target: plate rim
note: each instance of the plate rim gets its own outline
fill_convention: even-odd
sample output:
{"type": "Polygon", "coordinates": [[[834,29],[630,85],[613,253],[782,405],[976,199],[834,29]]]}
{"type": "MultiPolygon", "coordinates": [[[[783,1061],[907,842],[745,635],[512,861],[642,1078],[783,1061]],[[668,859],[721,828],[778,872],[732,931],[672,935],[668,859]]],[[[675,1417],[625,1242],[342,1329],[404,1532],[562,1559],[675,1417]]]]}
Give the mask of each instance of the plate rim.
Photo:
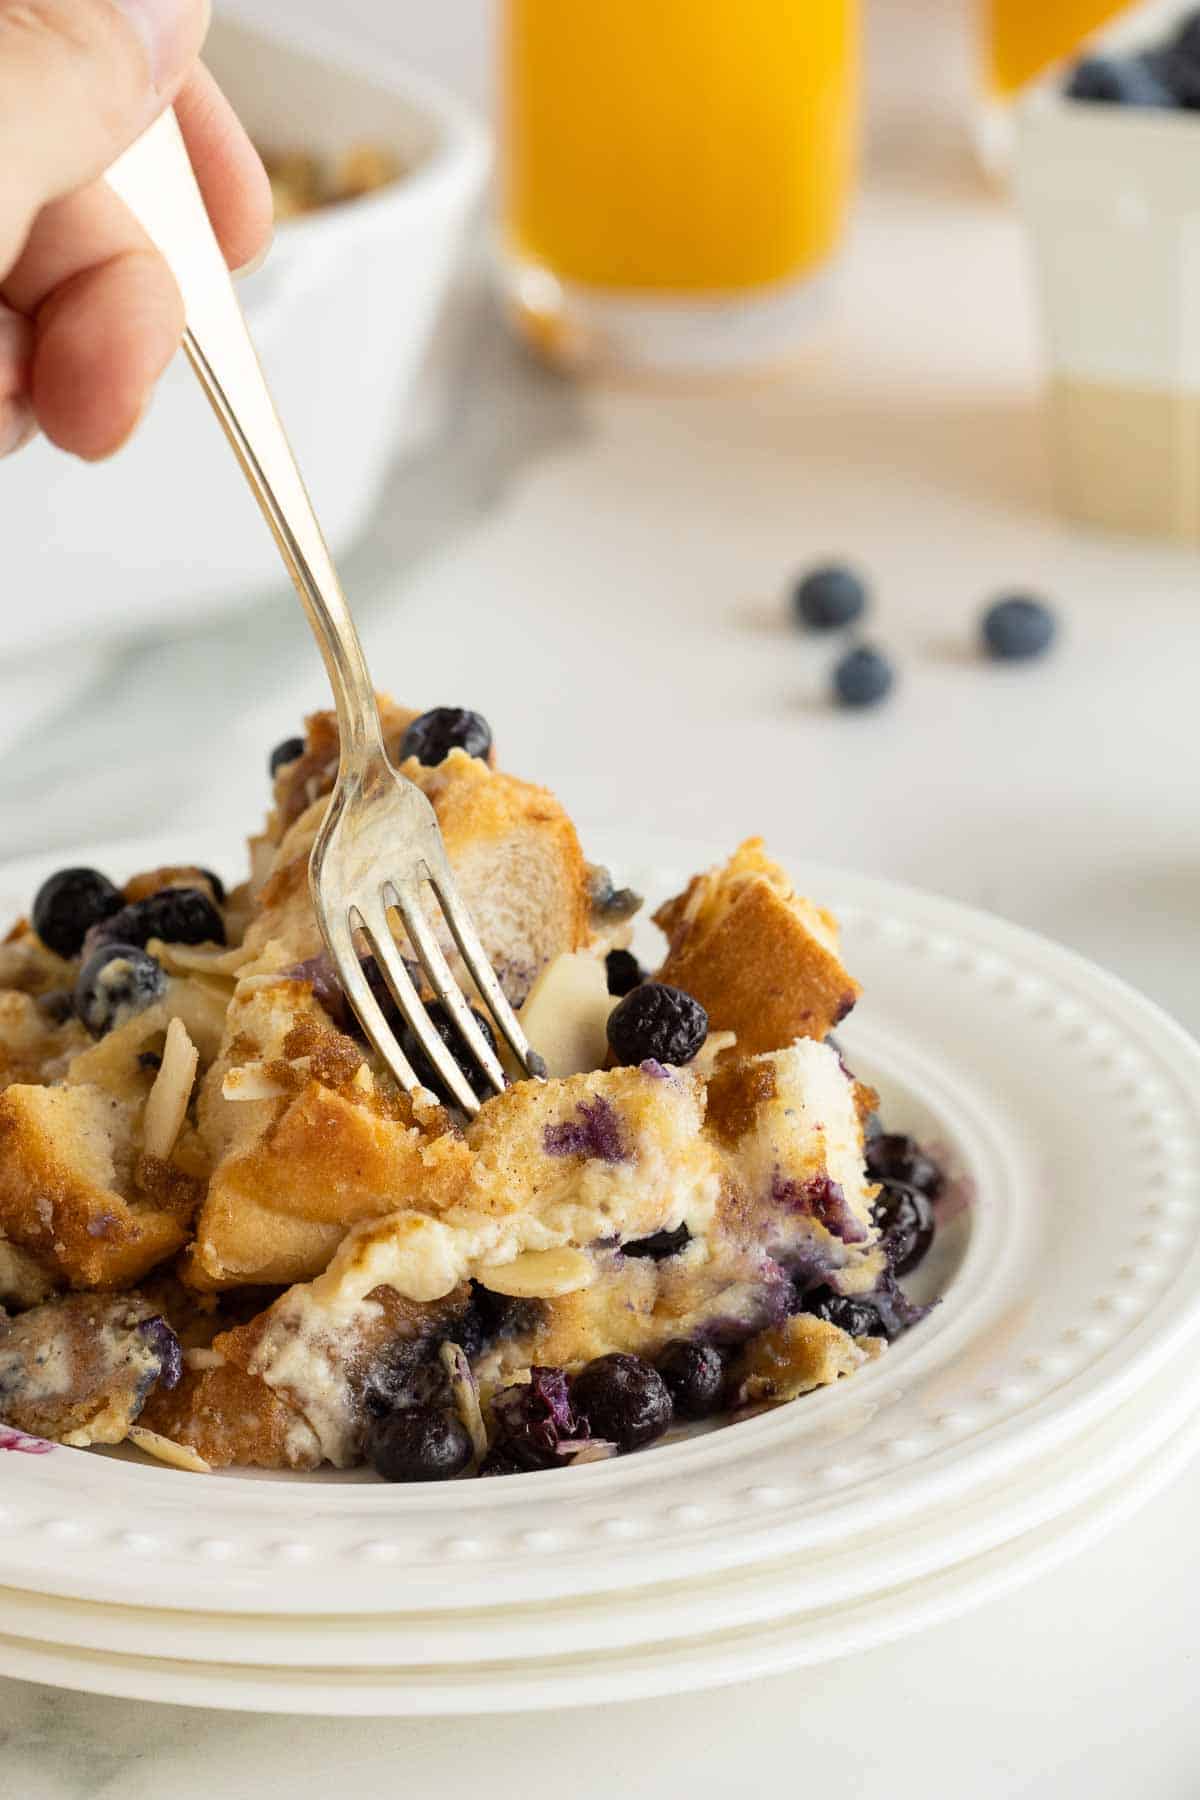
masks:
{"type": "MultiPolygon", "coordinates": [[[[1025,949],[1038,964],[1049,960],[1052,970],[1066,969],[1087,987],[1098,988],[1117,1010],[1132,1011],[1148,1032],[1153,1025],[1160,1046],[1163,1038],[1194,1067],[1200,1092],[1200,1047],[1170,1016],[1123,981],[1049,939],[961,903],[851,871],[825,870],[802,860],[788,860],[790,867],[803,870],[806,885],[812,875],[817,886],[832,889],[845,909],[849,892],[849,906],[869,906],[875,897],[887,905],[910,908],[956,924],[969,935],[971,926],[987,938],[1025,949]]],[[[1008,1431],[997,1425],[990,1439],[973,1438],[970,1458],[963,1458],[961,1446],[950,1445],[942,1455],[948,1466],[939,1473],[938,1491],[948,1502],[977,1486],[996,1471],[1032,1459],[1044,1443],[1059,1434],[1066,1423],[1078,1431],[1103,1411],[1112,1410],[1186,1340],[1200,1317],[1199,1296],[1177,1316],[1170,1331],[1156,1330],[1135,1358],[1125,1357],[1122,1370],[1074,1398],[1065,1413],[1056,1389],[1039,1404],[1007,1421],[1008,1431]]],[[[78,1566],[44,1568],[35,1580],[10,1573],[15,1566],[0,1547],[0,1578],[11,1586],[81,1598],[110,1599],[130,1580],[127,1561],[123,1575],[109,1573],[82,1578],[78,1566]]],[[[114,867],[127,858],[168,861],[181,855],[193,860],[198,846],[206,859],[214,854],[215,835],[197,831],[188,835],[186,851],[180,833],[79,848],[71,854],[109,861],[114,867]]],[[[264,1585],[278,1584],[285,1571],[279,1565],[252,1580],[245,1570],[215,1568],[202,1572],[195,1590],[204,1596],[189,1602],[176,1597],[175,1607],[209,1610],[213,1579],[220,1576],[225,1584],[225,1606],[231,1612],[259,1610],[264,1585]]],[[[707,1541],[704,1550],[688,1549],[687,1566],[732,1567],[784,1552],[789,1538],[785,1525],[773,1531],[761,1524],[739,1543],[720,1546],[707,1541]]],[[[677,859],[694,868],[711,862],[722,853],[681,840],[628,832],[620,838],[625,865],[646,858],[666,880],[663,858],[677,859]]],[[[594,1591],[621,1587],[640,1552],[638,1546],[626,1544],[618,1531],[609,1542],[609,1558],[596,1560],[591,1585],[594,1591]]],[[[642,1480],[636,1469],[642,1459],[631,1459],[628,1465],[601,1466],[576,1473],[584,1478],[573,1491],[580,1498],[642,1480]],[[619,1467],[622,1482],[611,1480],[619,1467]]],[[[63,852],[15,860],[0,867],[0,882],[37,879],[26,873],[63,861],[63,852]]],[[[232,1506],[232,1490],[293,1497],[305,1491],[303,1482],[262,1485],[222,1477],[232,1506]]],[[[897,1373],[918,1357],[923,1340],[917,1335],[895,1348],[878,1368],[897,1373]]],[[[602,851],[617,865],[614,833],[592,833],[588,847],[615,845],[602,851]]],[[[822,1417],[842,1401],[840,1393],[812,1397],[808,1409],[821,1409],[822,1417]]],[[[545,1492],[545,1478],[529,1477],[521,1486],[527,1491],[505,1508],[511,1511],[524,1499],[534,1500],[533,1485],[545,1492]]],[[[867,1397],[874,1369],[862,1373],[845,1395],[867,1397]]],[[[151,1469],[145,1493],[153,1483],[178,1483],[182,1476],[151,1469]]],[[[895,1509],[892,1493],[879,1490],[873,1505],[892,1516],[895,1509]]],[[[361,1530],[370,1531],[379,1508],[367,1503],[360,1514],[361,1530]]],[[[577,1584],[558,1590],[543,1576],[536,1590],[548,1596],[556,1591],[583,1592],[577,1584]]],[[[755,1433],[757,1444],[782,1434],[781,1425],[755,1433]]],[[[296,1579],[297,1611],[302,1611],[300,1571],[293,1566],[287,1580],[296,1579]]],[[[859,1503],[854,1516],[859,1523],[872,1515],[870,1506],[859,1503]]],[[[146,1552],[135,1541],[124,1545],[135,1561],[146,1552]]],[[[836,1538],[842,1525],[831,1513],[827,1535],[836,1538]]],[[[506,1587],[495,1596],[498,1605],[512,1598],[506,1587]]],[[[1180,1276],[1164,1292],[1171,1295],[1181,1284],[1180,1276]]],[[[767,1422],[756,1421],[736,1428],[741,1432],[767,1422]]],[[[321,1489],[316,1487],[312,1504],[319,1509],[321,1489]]],[[[283,1554],[296,1547],[285,1540],[279,1547],[283,1554]]],[[[469,1561],[455,1575],[469,1574],[469,1561]]],[[[665,1462],[654,1474],[667,1476],[665,1462]]],[[[152,1598],[137,1602],[154,1608],[152,1598]]],[[[786,1408],[771,1417],[779,1422],[786,1408]]],[[[1085,1367],[1094,1370],[1102,1359],[1085,1367]]],[[[219,840],[228,851],[228,838],[219,840]]],[[[654,1479],[647,1469],[645,1482],[654,1479]]],[[[466,1592],[469,1580],[459,1586],[466,1592]]]]}
{"type": "Polygon", "coordinates": [[[0,1633],[0,1675],[120,1699],[251,1713],[307,1713],[325,1717],[425,1717],[537,1712],[730,1686],[817,1665],[895,1641],[958,1617],[1021,1587],[1092,1547],[1168,1488],[1200,1452],[1200,1414],[1156,1455],[1089,1505],[963,1565],[833,1612],[805,1637],[805,1620],[782,1621],[768,1641],[752,1627],[734,1637],[692,1640],[616,1656],[555,1660],[540,1667],[513,1671],[493,1664],[483,1672],[458,1670],[476,1679],[469,1691],[435,1687],[425,1670],[414,1687],[411,1670],[287,1670],[111,1656],[13,1640],[0,1633]],[[164,1672],[185,1691],[158,1692],[164,1672]]]}

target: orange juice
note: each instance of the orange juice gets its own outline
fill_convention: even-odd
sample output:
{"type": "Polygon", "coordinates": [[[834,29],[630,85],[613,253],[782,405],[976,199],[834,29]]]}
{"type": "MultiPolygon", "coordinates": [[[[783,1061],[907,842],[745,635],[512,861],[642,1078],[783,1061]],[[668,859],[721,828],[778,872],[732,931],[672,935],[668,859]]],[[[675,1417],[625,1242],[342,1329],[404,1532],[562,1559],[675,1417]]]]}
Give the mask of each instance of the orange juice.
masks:
{"type": "Polygon", "coordinates": [[[582,289],[659,297],[744,296],[804,277],[828,259],[839,240],[852,180],[856,127],[857,0],[504,0],[502,85],[505,110],[504,225],[507,248],[515,262],[582,289]]]}
{"type": "Polygon", "coordinates": [[[1127,8],[1128,0],[1025,0],[986,0],[989,86],[996,95],[1009,97],[1077,49],[1089,36],[1127,8]]]}

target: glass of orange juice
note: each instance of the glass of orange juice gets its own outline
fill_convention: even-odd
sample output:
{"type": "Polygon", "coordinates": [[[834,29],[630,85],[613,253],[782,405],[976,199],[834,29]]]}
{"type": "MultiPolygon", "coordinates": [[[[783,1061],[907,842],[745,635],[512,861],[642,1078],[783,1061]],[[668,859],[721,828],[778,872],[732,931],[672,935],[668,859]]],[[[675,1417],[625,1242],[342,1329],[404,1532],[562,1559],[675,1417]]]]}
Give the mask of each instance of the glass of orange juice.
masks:
{"type": "Polygon", "coordinates": [[[1061,60],[1070,56],[1085,40],[1128,7],[1128,0],[1040,0],[1036,5],[1027,0],[986,0],[987,83],[991,93],[1001,98],[1010,98],[1061,60]]]}
{"type": "Polygon", "coordinates": [[[813,303],[814,278],[834,254],[846,217],[855,161],[858,40],[857,0],[504,0],[501,40],[504,125],[502,224],[507,284],[518,323],[539,349],[564,360],[597,357],[637,365],[715,365],[773,354],[792,340],[813,303]]]}

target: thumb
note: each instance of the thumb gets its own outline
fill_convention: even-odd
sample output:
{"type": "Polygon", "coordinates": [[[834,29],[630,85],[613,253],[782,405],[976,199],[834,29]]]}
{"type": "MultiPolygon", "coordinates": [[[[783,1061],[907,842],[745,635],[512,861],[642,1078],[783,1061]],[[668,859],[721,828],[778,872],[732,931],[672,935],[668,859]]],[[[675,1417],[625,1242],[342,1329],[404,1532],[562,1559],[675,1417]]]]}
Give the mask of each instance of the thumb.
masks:
{"type": "Polygon", "coordinates": [[[208,0],[0,0],[0,279],[13,267],[39,209],[97,178],[173,98],[197,56],[208,23],[208,0]]]}

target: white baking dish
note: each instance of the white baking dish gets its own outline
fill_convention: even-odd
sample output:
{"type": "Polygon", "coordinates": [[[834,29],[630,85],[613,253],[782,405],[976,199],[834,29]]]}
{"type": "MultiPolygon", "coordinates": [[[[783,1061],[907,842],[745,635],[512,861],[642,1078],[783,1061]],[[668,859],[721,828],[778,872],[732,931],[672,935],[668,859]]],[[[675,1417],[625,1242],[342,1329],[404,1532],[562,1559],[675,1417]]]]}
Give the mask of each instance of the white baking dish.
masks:
{"type": "MultiPolygon", "coordinates": [[[[344,550],[363,528],[394,454],[430,416],[429,395],[416,391],[439,311],[489,161],[486,138],[470,116],[440,89],[378,59],[356,64],[340,45],[310,37],[287,41],[225,17],[213,26],[206,57],[257,140],[329,153],[365,140],[393,147],[409,172],[369,197],[281,224],[265,268],[242,283],[243,300],[285,423],[334,550],[344,550]]],[[[204,399],[181,358],[169,371],[142,430],[110,464],[90,468],[40,443],[0,466],[0,507],[5,539],[5,605],[0,606],[0,657],[30,651],[51,641],[194,619],[200,613],[238,604],[284,579],[276,551],[204,399]]]]}
{"type": "Polygon", "coordinates": [[[1058,493],[1064,512],[1085,522],[1192,543],[1200,542],[1200,113],[1073,102],[1048,86],[1029,96],[1020,113],[1016,183],[1030,231],[1049,367],[1049,405],[1058,493]]]}

